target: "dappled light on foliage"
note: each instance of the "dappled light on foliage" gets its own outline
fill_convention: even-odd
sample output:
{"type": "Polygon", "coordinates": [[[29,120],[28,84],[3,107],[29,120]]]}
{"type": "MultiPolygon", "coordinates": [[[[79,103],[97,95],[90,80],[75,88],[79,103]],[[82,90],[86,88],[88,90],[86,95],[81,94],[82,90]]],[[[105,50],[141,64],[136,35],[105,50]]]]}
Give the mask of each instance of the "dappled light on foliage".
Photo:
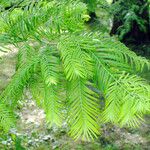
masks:
{"type": "MultiPolygon", "coordinates": [[[[139,127],[144,120],[143,115],[150,113],[150,86],[147,80],[143,78],[142,73],[150,70],[150,61],[144,57],[138,56],[128,48],[115,37],[110,37],[108,33],[104,33],[100,31],[92,31],[87,28],[87,23],[90,18],[89,12],[94,11],[95,6],[81,0],[74,1],[72,0],[61,0],[63,1],[53,0],[49,1],[43,0],[32,1],[34,2],[16,0],[14,7],[9,8],[5,2],[0,3],[2,7],[1,12],[0,24],[2,24],[0,31],[0,45],[5,48],[6,45],[11,44],[15,46],[18,50],[18,54],[16,72],[8,86],[3,90],[0,96],[0,128],[5,131],[9,131],[9,129],[15,126],[16,118],[15,112],[27,88],[32,95],[38,107],[42,108],[46,115],[47,124],[51,127],[58,126],[60,128],[65,120],[69,127],[68,134],[75,140],[91,141],[97,138],[101,134],[100,130],[100,126],[105,123],[112,123],[121,127],[139,127]],[[104,98],[104,103],[101,102],[104,98]]],[[[107,6],[105,1],[95,1],[98,6],[107,6]]]]}

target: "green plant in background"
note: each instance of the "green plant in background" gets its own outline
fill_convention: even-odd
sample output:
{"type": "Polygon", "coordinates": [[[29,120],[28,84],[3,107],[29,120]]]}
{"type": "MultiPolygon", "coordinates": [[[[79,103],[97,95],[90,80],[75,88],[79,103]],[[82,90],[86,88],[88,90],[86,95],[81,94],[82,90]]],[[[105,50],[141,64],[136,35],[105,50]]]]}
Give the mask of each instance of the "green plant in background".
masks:
{"type": "Polygon", "coordinates": [[[113,3],[110,8],[111,11],[109,11],[113,14],[114,18],[114,22],[111,34],[117,34],[118,36],[121,41],[130,41],[128,40],[135,41],[144,41],[149,39],[149,31],[150,33],[149,26],[149,1],[147,0],[113,0],[113,3]]]}
{"type": "Polygon", "coordinates": [[[13,14],[16,9],[2,12],[1,14],[4,24],[3,31],[0,36],[1,43],[6,44],[14,44],[18,49],[18,59],[17,70],[10,83],[1,94],[0,99],[0,128],[7,131],[14,125],[15,119],[14,113],[19,101],[20,101],[25,89],[30,90],[39,107],[45,110],[47,121],[50,126],[56,125],[61,126],[63,121],[66,120],[70,129],[69,134],[75,139],[90,140],[96,138],[99,134],[100,124],[111,122],[118,125],[123,126],[137,127],[143,121],[142,116],[150,112],[150,87],[147,81],[139,76],[144,69],[150,69],[150,62],[144,58],[138,56],[129,50],[126,46],[115,39],[108,36],[102,33],[96,32],[89,32],[84,25],[87,18],[87,5],[81,1],[65,0],[60,1],[54,0],[48,1],[40,0],[38,1],[33,1],[32,5],[23,6],[19,5],[22,12],[16,15],[13,14]],[[102,103],[98,93],[94,90],[96,87],[101,93],[105,100],[104,104],[102,103]]]}
{"type": "Polygon", "coordinates": [[[109,1],[107,0],[83,0],[81,1],[87,4],[87,8],[92,21],[92,19],[96,19],[97,16],[96,11],[101,8],[106,9],[110,8],[109,7],[109,1]]]}

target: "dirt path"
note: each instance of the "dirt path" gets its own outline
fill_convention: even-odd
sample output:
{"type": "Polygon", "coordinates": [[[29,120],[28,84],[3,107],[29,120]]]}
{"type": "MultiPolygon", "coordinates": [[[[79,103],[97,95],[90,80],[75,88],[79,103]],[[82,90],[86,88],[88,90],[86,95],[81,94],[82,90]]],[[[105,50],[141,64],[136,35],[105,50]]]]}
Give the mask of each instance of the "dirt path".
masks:
{"type": "Polygon", "coordinates": [[[15,72],[15,68],[16,60],[17,51],[15,48],[14,50],[7,53],[0,52],[0,90],[1,92],[3,88],[7,85],[10,80],[12,76],[15,72]]]}

